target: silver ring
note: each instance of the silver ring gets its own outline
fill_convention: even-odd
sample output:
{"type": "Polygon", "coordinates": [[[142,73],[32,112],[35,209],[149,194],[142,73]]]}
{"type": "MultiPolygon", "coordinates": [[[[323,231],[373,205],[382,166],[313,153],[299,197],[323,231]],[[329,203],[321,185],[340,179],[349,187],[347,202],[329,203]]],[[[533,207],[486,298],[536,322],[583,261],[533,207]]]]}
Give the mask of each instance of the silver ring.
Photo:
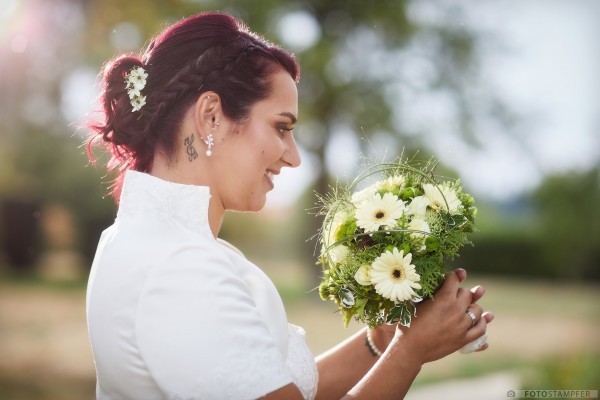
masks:
{"type": "Polygon", "coordinates": [[[472,325],[470,326],[474,326],[477,322],[477,318],[475,314],[472,310],[468,309],[466,310],[466,314],[470,317],[472,321],[472,325]]]}

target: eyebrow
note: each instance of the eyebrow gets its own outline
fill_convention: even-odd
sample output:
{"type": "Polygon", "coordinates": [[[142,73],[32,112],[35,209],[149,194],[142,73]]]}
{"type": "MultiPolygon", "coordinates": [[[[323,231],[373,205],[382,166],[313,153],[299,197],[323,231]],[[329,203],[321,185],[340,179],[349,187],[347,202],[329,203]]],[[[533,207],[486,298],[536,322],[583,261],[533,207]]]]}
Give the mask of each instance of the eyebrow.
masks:
{"type": "Polygon", "coordinates": [[[296,124],[297,120],[296,116],[293,114],[289,112],[282,112],[277,115],[289,118],[291,120],[292,124],[296,124]]]}

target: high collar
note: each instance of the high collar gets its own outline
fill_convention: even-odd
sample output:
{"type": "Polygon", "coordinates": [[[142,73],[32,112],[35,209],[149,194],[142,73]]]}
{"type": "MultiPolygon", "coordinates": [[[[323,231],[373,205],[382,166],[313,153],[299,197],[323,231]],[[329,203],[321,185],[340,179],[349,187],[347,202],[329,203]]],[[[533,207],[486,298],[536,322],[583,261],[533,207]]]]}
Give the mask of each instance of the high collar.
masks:
{"type": "Polygon", "coordinates": [[[210,228],[208,222],[208,212],[210,197],[210,188],[206,186],[199,186],[183,184],[166,181],[145,173],[129,170],[125,174],[117,218],[137,217],[146,218],[157,218],[169,220],[197,233],[203,234],[210,233],[210,228]]]}

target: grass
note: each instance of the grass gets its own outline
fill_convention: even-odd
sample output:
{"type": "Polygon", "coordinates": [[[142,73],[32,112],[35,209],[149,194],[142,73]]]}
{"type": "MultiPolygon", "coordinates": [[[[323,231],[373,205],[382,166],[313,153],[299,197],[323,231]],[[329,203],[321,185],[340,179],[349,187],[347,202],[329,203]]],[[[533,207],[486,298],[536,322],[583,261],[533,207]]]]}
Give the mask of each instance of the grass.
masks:
{"type": "MultiPolygon", "coordinates": [[[[413,386],[422,387],[438,382],[483,376],[497,372],[510,372],[518,375],[522,389],[596,389],[600,378],[600,338],[598,331],[600,296],[597,285],[496,278],[470,275],[466,286],[482,283],[488,291],[481,302],[484,307],[495,311],[496,319],[489,329],[491,347],[484,353],[469,355],[454,354],[425,367],[413,386]]],[[[95,379],[90,357],[84,318],[85,281],[49,282],[30,274],[5,275],[0,280],[0,398],[10,400],[39,399],[43,400],[94,399],[95,379]]],[[[291,322],[306,328],[309,347],[316,354],[330,347],[360,328],[356,323],[345,330],[333,304],[320,300],[317,292],[311,291],[313,283],[292,271],[283,275],[278,285],[291,322]]]]}

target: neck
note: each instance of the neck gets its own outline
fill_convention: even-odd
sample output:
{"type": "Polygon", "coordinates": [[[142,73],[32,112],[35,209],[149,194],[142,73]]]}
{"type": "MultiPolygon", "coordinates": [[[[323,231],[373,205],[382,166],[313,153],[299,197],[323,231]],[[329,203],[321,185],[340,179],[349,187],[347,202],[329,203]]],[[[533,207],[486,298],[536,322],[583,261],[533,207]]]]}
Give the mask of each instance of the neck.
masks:
{"type": "Polygon", "coordinates": [[[211,195],[211,199],[209,205],[209,216],[208,214],[209,224],[210,228],[214,237],[217,238],[221,227],[224,215],[224,210],[220,201],[215,197],[211,195]]]}
{"type": "Polygon", "coordinates": [[[208,186],[211,190],[211,196],[209,204],[208,217],[210,229],[214,237],[217,238],[221,227],[225,211],[222,203],[219,197],[213,191],[208,179],[203,179],[191,173],[189,169],[184,169],[171,166],[167,163],[162,161],[162,157],[155,157],[154,161],[150,169],[149,174],[164,180],[176,183],[200,186],[208,186]]]}

